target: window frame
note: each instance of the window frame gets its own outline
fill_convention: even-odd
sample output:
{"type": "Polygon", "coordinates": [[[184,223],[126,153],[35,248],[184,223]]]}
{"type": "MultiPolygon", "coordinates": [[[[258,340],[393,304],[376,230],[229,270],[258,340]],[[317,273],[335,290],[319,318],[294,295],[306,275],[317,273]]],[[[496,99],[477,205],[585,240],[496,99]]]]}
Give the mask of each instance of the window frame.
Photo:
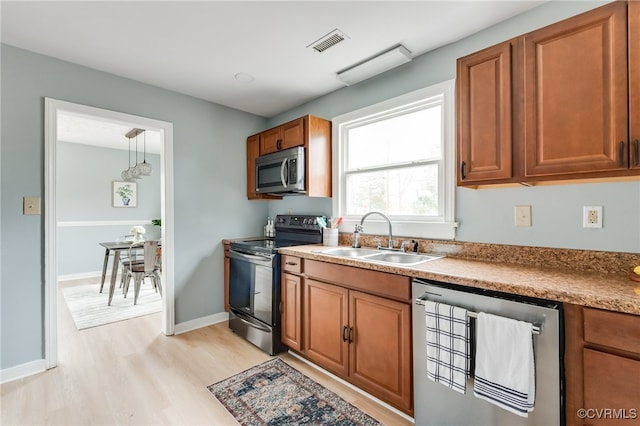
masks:
{"type": "MultiPolygon", "coordinates": [[[[343,135],[352,127],[363,123],[378,121],[382,118],[396,116],[411,112],[433,102],[433,98],[441,96],[443,120],[442,135],[442,166],[439,171],[439,178],[442,182],[439,189],[439,203],[441,215],[434,217],[418,219],[414,216],[404,216],[398,215],[390,216],[393,226],[395,246],[399,246],[401,242],[395,236],[436,239],[455,239],[455,232],[458,225],[455,221],[455,191],[456,187],[455,162],[455,79],[443,82],[332,118],[333,145],[332,149],[333,165],[333,188],[332,213],[334,217],[342,216],[343,220],[340,226],[340,232],[353,232],[355,224],[359,224],[362,216],[344,214],[346,206],[346,177],[345,170],[346,146],[343,135]]],[[[387,235],[389,231],[387,223],[380,216],[372,215],[364,223],[364,234],[387,235]]]]}

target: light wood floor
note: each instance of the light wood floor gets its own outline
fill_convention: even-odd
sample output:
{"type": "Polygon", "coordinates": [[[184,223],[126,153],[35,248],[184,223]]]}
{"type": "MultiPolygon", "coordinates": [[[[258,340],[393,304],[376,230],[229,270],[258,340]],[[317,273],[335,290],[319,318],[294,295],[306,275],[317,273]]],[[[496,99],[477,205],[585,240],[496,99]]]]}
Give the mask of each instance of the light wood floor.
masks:
{"type": "MultiPolygon", "coordinates": [[[[79,331],[75,327],[60,291],[58,298],[58,332],[59,362],[57,367],[40,374],[3,384],[1,388],[1,425],[233,425],[238,423],[207,390],[205,386],[219,381],[271,358],[229,330],[226,322],[175,336],[164,336],[160,331],[160,313],[79,331]]],[[[409,421],[311,367],[288,354],[281,354],[282,359],[383,423],[390,425],[411,425],[409,421]]]]}

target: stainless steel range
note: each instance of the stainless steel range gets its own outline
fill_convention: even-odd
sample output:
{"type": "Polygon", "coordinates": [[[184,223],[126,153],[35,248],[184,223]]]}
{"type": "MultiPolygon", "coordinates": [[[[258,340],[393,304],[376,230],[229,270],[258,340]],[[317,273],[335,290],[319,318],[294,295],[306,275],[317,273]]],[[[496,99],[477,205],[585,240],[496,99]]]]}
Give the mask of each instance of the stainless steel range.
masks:
{"type": "Polygon", "coordinates": [[[322,233],[316,219],[319,215],[277,215],[275,224],[276,232],[275,238],[240,241],[230,243],[229,310],[229,327],[235,332],[271,355],[284,351],[286,347],[281,342],[281,318],[279,309],[281,289],[281,260],[277,250],[281,247],[310,244],[319,244],[322,240],[322,233]]]}

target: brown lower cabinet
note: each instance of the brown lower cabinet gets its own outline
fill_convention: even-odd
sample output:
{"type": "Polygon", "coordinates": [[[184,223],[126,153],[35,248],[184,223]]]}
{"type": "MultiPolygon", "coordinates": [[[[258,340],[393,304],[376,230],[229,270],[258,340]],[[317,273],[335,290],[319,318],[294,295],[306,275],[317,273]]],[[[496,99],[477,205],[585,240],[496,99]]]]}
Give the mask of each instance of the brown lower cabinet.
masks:
{"type": "Polygon", "coordinates": [[[282,287],[281,292],[281,341],[291,349],[298,351],[302,351],[302,279],[300,276],[287,273],[283,273],[281,283],[282,287]]]}
{"type": "Polygon", "coordinates": [[[599,425],[621,425],[636,426],[640,425],[640,316],[607,311],[574,305],[564,305],[565,326],[566,425],[599,425]]]}
{"type": "Polygon", "coordinates": [[[300,275],[287,272],[283,258],[282,303],[282,316],[283,342],[311,361],[408,414],[413,414],[412,380],[410,281],[407,277],[305,259],[300,275]],[[302,335],[292,339],[300,328],[302,335]]]}

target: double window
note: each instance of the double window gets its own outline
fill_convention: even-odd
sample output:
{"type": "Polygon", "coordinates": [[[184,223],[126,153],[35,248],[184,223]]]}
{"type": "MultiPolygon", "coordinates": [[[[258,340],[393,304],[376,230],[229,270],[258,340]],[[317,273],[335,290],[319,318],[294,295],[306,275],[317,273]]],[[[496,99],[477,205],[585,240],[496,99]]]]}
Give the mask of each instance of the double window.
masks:
{"type": "MultiPolygon", "coordinates": [[[[337,184],[333,204],[333,215],[342,216],[346,231],[350,231],[366,212],[379,211],[387,215],[393,223],[395,235],[428,238],[452,239],[455,235],[454,209],[455,175],[453,168],[454,160],[454,107],[453,103],[454,81],[449,81],[334,118],[334,180],[337,184]]],[[[377,221],[377,217],[372,216],[365,224],[365,233],[387,234],[386,222],[377,221]]]]}

